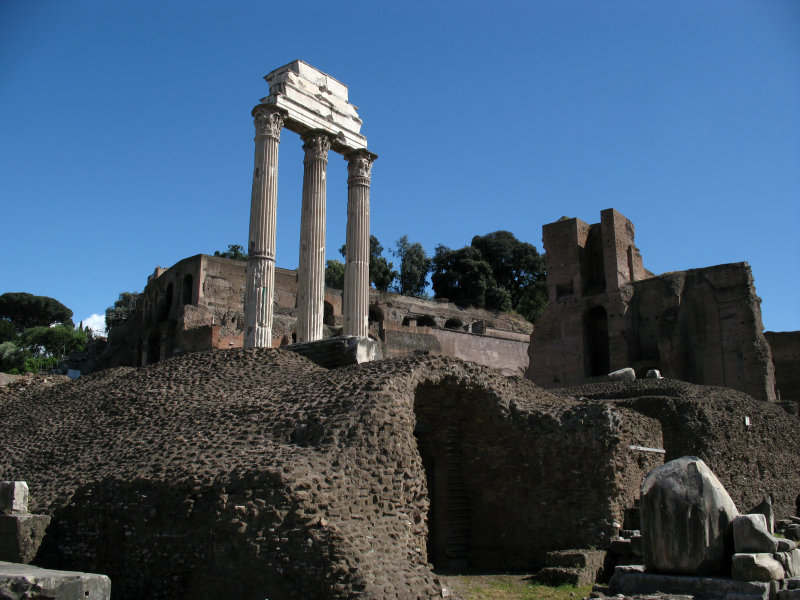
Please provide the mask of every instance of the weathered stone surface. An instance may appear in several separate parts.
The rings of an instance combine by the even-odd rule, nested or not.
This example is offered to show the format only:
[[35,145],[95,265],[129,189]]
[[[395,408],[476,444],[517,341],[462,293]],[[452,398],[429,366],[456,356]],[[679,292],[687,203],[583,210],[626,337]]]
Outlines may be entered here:
[[[758,504],[764,497],[765,490],[769,490],[775,513],[779,515],[795,515],[795,502],[800,486],[800,430],[797,420],[773,403],[759,401],[730,388],[696,386],[682,381],[667,378],[660,380],[638,379],[633,383],[605,382],[550,390],[559,395],[630,408],[658,420],[662,428],[667,460],[684,456],[696,456],[702,458],[725,487],[737,507],[749,507]],[[744,416],[751,417],[748,425]]]
[[795,549],[791,551],[779,552],[773,554],[773,558],[779,562],[784,569],[786,577],[790,578],[793,577],[800,576],[800,549]]
[[767,494],[762,501],[749,510],[748,510],[746,514],[761,514],[765,516],[767,529],[770,534],[775,534],[775,527],[774,512],[771,497]]
[[630,367],[626,367],[612,372],[608,374],[608,378],[612,381],[623,381],[627,382],[636,380],[636,375],[634,370]]
[[733,547],[728,525],[739,512],[722,485],[702,460],[692,457],[682,457],[655,469],[644,479],[640,504],[644,558],[647,568],[655,572],[710,575],[726,573],[728,569],[728,560]]
[[728,578],[687,576],[650,573],[644,572],[643,566],[621,566],[616,568],[609,584],[611,593],[628,596],[657,594],[687,595],[697,599],[712,600],[726,599],[749,600],[771,600],[771,584],[757,581],[736,581]]
[[766,520],[763,514],[748,514],[744,515],[740,515],[734,519],[732,523],[734,540],[734,545],[736,553],[775,553],[778,549],[778,540],[770,534],[767,528]]
[[0,514],[25,514],[28,510],[29,491],[27,483],[23,481],[2,481],[0,484]]
[[793,524],[788,526],[784,529],[784,533],[785,537],[791,540],[796,541],[800,541],[800,524]]
[[794,550],[797,548],[797,544],[795,541],[784,538],[777,538],[778,545],[777,552],[789,552]]
[[785,589],[777,591],[777,596],[778,600],[800,600],[800,589]]
[[[630,451],[630,445],[658,446],[662,439],[657,422],[634,411],[555,396],[520,378],[505,378],[494,370],[452,359],[419,357],[379,361],[328,370],[285,350],[241,349],[183,355],[144,368],[103,371],[51,389],[3,397],[4,428],[0,428],[0,478],[29,477],[33,505],[54,517],[36,564],[108,574],[114,583],[115,600],[208,600],[222,598],[253,598],[258,600],[430,598],[443,591],[428,563],[444,568],[459,561],[476,570],[538,568],[555,541],[568,547],[604,546],[617,529],[624,508],[633,505],[642,477],[663,457]],[[455,473],[445,468],[457,456]]]
[[731,571],[732,579],[739,581],[761,581],[765,582],[783,579],[785,575],[785,571],[780,562],[767,553],[738,553],[733,555]]
[[24,565],[7,562],[0,562],[0,598],[7,600],[110,600],[111,582],[107,576],[99,574],[68,571],[49,570],[29,565]]
[[0,561],[28,564],[33,560],[39,548],[51,519],[49,515],[41,515],[26,514],[22,515],[0,515]]

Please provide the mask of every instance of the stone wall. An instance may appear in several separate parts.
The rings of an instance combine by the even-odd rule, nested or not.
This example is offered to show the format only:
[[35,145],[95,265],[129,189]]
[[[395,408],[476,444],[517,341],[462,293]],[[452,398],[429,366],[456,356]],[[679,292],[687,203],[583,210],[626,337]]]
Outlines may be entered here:
[[657,368],[666,376],[701,384],[726,386],[743,391],[761,400],[775,400],[773,367],[761,320],[760,300],[756,295],[752,275],[748,263],[736,263],[655,276],[643,267],[641,257],[633,242],[633,225],[615,210],[609,209],[601,212],[601,223],[589,226],[577,219],[564,219],[542,227],[548,271],[549,304],[539,319],[531,341],[527,376],[543,387],[554,387],[582,383],[602,377],[611,371],[630,366],[642,377],[648,369]]
[[382,361],[327,371],[292,353],[267,348],[185,354],[140,369],[114,368],[48,389],[24,392],[3,399],[4,427],[0,434],[0,479],[26,479],[35,492],[36,509],[53,517],[36,565],[108,573],[117,599],[294,598],[418,598],[441,594],[440,584],[428,565],[482,569],[536,569],[547,550],[604,545],[614,533],[625,508],[631,506],[645,472],[660,462],[660,456],[633,451],[630,446],[658,446],[663,435],[656,419],[622,407],[553,396],[521,378],[505,378],[494,370],[453,359],[418,357]]

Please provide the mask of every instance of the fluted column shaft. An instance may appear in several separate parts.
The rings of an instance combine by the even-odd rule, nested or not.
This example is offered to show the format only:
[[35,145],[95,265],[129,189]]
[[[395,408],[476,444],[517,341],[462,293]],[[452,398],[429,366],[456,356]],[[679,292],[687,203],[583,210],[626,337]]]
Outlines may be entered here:
[[300,247],[298,277],[298,299],[297,342],[322,340],[323,328],[325,280],[326,188],[326,172],[328,152],[331,146],[331,137],[325,132],[312,131],[303,136],[305,154],[301,216]]
[[364,149],[348,153],[345,158],[348,162],[348,194],[346,248],[346,257],[343,294],[344,334],[366,337],[368,333],[369,277],[370,243],[370,224],[369,197],[372,165],[377,156]]
[[255,146],[255,161],[252,187],[245,302],[245,324],[244,347],[272,347],[272,331],[275,265],[278,153],[281,129],[286,115],[267,106],[259,105],[252,110],[256,129]]

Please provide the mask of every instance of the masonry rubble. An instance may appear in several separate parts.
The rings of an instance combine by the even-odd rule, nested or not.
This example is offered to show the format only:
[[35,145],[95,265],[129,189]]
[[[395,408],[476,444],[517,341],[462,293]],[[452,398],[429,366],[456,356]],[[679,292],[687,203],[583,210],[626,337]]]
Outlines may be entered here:
[[[733,598],[758,600],[790,600],[800,596],[800,550],[794,541],[776,537],[771,533],[768,519],[764,512],[771,514],[771,503],[767,498],[749,514],[739,514],[727,492],[703,461],[693,457],[684,457],[669,462],[648,474],[642,486],[642,536],[644,544],[644,565],[617,566],[609,584],[609,592],[630,595],[642,595],[656,593],[689,594],[696,598]],[[778,526],[787,526],[792,520],[783,520]]]

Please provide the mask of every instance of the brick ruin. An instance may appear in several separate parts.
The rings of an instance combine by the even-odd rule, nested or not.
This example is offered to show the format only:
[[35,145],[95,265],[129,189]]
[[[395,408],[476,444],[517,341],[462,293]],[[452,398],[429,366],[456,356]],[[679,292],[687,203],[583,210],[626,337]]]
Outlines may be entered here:
[[737,263],[656,275],[644,268],[640,252],[634,244],[634,225],[614,208],[601,211],[601,223],[589,225],[577,218],[563,218],[542,228],[547,263],[549,304],[537,322],[530,346],[530,360],[527,376],[546,388],[580,384],[624,367],[633,367],[640,377],[650,369],[659,369],[663,376],[706,385],[719,385],[743,391],[758,399],[776,401],[774,373],[769,344],[763,334],[760,307],[749,265]]
[[[242,347],[244,331],[245,262],[197,254],[179,262],[168,269],[157,268],[150,277],[131,317],[111,330],[107,351],[88,370],[116,366],[138,366],[153,363],[180,353]],[[527,353],[532,325],[519,316],[476,309],[465,309],[448,302],[433,301],[370,290],[368,335],[380,343],[384,356],[393,357],[422,352],[434,355],[452,356],[492,366],[509,375],[523,375],[528,363]],[[296,342],[298,281],[296,271],[276,268],[272,334],[273,348]],[[324,336],[341,335],[343,326],[342,291],[326,287],[324,299]]]
[[523,378],[505,378],[495,370],[450,358],[412,356],[326,370],[290,351],[258,348],[183,354],[140,368],[119,367],[49,387],[29,387],[1,398],[5,426],[0,431],[0,480],[26,480],[31,488],[32,510],[53,517],[34,563],[42,567],[108,574],[118,600],[239,598],[243,600],[428,598],[442,595],[442,580],[432,569],[475,571],[532,571],[543,566],[547,551],[570,548],[607,547],[636,498],[644,475],[663,461],[689,454],[703,458],[743,510],[772,494],[776,516],[791,515],[800,481],[800,435],[794,418],[773,403],[760,402],[733,390],[665,380],[596,384],[549,393]]

